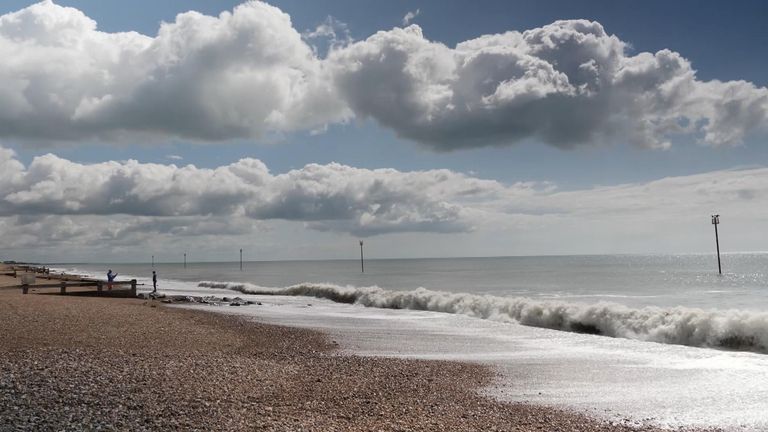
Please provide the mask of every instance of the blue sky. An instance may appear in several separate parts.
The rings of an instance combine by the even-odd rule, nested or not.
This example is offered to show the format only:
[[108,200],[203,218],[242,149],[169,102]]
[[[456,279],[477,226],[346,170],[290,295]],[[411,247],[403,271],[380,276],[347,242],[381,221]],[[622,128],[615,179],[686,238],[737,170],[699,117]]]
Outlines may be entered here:
[[[730,1],[727,7],[717,1],[653,1],[629,3],[610,1],[489,1],[478,4],[443,0],[419,2],[404,1],[370,2],[348,1],[271,1],[290,15],[295,27],[300,30],[311,30],[330,16],[348,24],[352,38],[363,39],[377,31],[399,26],[404,15],[417,9],[421,11],[415,22],[422,26],[428,38],[450,45],[485,34],[534,28],[557,20],[582,18],[599,21],[611,33],[630,43],[635,51],[655,51],[666,48],[678,51],[691,61],[700,79],[745,80],[761,86],[768,86],[768,55],[759,55],[768,45],[768,32],[765,28],[768,4],[757,1]],[[700,147],[690,140],[681,140],[680,145],[669,151],[638,150],[619,142],[617,146],[574,152],[527,144],[501,149],[481,149],[440,154],[423,150],[368,121],[330,128],[328,133],[318,136],[298,132],[281,137],[279,145],[264,144],[254,140],[237,140],[225,147],[191,144],[176,139],[172,144],[118,148],[100,145],[70,148],[57,153],[84,162],[134,158],[149,162],[164,162],[167,154],[182,154],[185,162],[211,167],[235,161],[244,155],[263,159],[274,170],[280,172],[314,162],[325,163],[334,161],[367,168],[394,167],[405,170],[440,168],[477,172],[479,176],[511,182],[525,180],[556,181],[566,187],[614,184],[758,164],[768,160],[768,146],[761,145],[764,137],[751,138],[741,147],[725,149]],[[177,13],[194,10],[213,15],[237,6],[240,1],[138,1],[132,2],[63,0],[56,3],[78,8],[97,21],[102,31],[135,31],[154,36],[161,21],[173,21]],[[3,3],[0,12],[14,11],[32,2],[11,0]],[[40,152],[18,148],[26,161]]]
[[[733,203],[743,214],[760,215],[760,186],[745,185],[728,170],[759,172],[768,160],[764,88],[768,83],[768,33],[764,24],[768,6],[765,2],[664,1],[628,2],[604,1],[488,2],[440,1],[349,1],[275,1],[269,3],[290,16],[293,31],[307,34],[331,18],[348,29],[345,58],[326,61],[340,63],[361,54],[354,47],[388,43],[367,38],[379,31],[404,40],[412,36],[395,33],[407,12],[420,11],[412,21],[424,32],[412,43],[441,43],[452,49],[460,43],[486,35],[545,28],[557,20],[584,19],[599,22],[606,34],[625,44],[623,56],[629,59],[668,49],[695,69],[695,102],[677,102],[676,114],[659,115],[658,108],[636,107],[653,122],[697,122],[695,131],[654,133],[648,144],[623,127],[635,121],[629,113],[617,123],[585,130],[592,137],[576,144],[560,141],[559,123],[570,118],[557,115],[543,123],[534,117],[517,127],[507,126],[532,112],[503,108],[495,119],[467,119],[467,141],[451,142],[453,125],[447,110],[444,122],[428,128],[397,116],[409,106],[380,108],[377,98],[362,93],[380,83],[372,81],[362,89],[343,87],[361,78],[350,75],[338,79],[342,103],[315,111],[307,122],[270,130],[258,124],[259,132],[235,132],[223,138],[178,129],[173,125],[119,125],[119,140],[107,122],[96,126],[98,132],[83,132],[77,124],[65,141],[31,132],[18,132],[11,120],[5,130],[0,117],[0,145],[15,152],[10,158],[28,167],[36,157],[48,152],[86,172],[94,165],[133,159],[141,164],[186,165],[214,169],[251,157],[262,161],[274,177],[315,163],[327,168],[334,162],[370,173],[376,169],[391,169],[404,173],[445,169],[471,180],[494,181],[507,188],[502,193],[486,183],[484,191],[494,198],[442,197],[434,202],[422,197],[415,215],[393,217],[366,231],[363,211],[351,226],[324,213],[305,214],[296,209],[250,209],[241,203],[235,213],[253,224],[236,234],[257,237],[286,235],[307,245],[279,252],[277,258],[343,258],[350,238],[372,235],[385,246],[372,256],[402,256],[401,250],[390,242],[442,245],[437,248],[409,248],[413,256],[496,255],[538,253],[689,252],[707,251],[708,243],[698,240],[655,243],[637,239],[639,233],[612,219],[603,239],[584,242],[576,236],[564,243],[547,232],[566,232],[571,223],[564,217],[553,230],[552,214],[579,214],[577,202],[605,195],[600,203],[623,200],[602,187],[617,187],[625,193],[641,193],[666,178],[680,178],[672,184],[690,186],[687,179],[698,178],[700,188],[730,179],[735,188],[722,193],[750,198],[749,203]],[[175,22],[177,14],[192,10],[214,17],[241,4],[236,1],[148,1],[58,0],[55,5],[73,7],[97,23],[99,31],[107,33],[135,31],[155,39],[160,22]],[[19,205],[19,194],[36,192],[33,187],[20,192],[15,184],[13,203],[1,214],[9,227],[31,224],[20,216],[70,218],[73,224],[113,214],[115,218],[145,217],[167,222],[170,217],[194,215],[159,209],[155,213],[127,215],[124,210],[102,208],[87,210],[90,198],[48,213]],[[728,116],[718,94],[724,97],[743,92],[735,115]],[[762,249],[760,241],[745,230],[735,250]],[[14,13],[34,3],[12,0],[0,4],[0,15]],[[620,211],[665,209],[648,197]],[[472,128],[482,124],[499,126],[499,135],[473,134]],[[536,190],[535,203],[515,201],[528,185]],[[305,39],[306,46],[317,45],[319,63],[327,56],[321,40]],[[29,255],[34,240],[18,240],[15,250]],[[592,221],[599,225],[614,210],[608,204]],[[710,202],[697,202],[690,211],[713,212]],[[135,259],[141,254],[135,241],[122,256]],[[162,113],[172,123],[176,105],[171,100]],[[322,197],[312,196],[311,206],[325,209]],[[75,77],[58,90],[88,81]],[[706,124],[719,127],[705,141]],[[555,190],[584,198],[549,196]],[[145,233],[156,238],[161,234],[154,225]],[[534,132],[521,138],[516,134],[530,126]],[[164,132],[147,138],[146,127]],[[488,227],[500,220],[505,227],[496,231]],[[209,218],[223,215],[209,211],[197,216]],[[381,208],[385,201],[359,204]],[[625,88],[608,97],[626,97]],[[190,244],[208,240],[190,235]],[[561,63],[544,57],[557,71]],[[129,106],[122,116],[138,115]],[[441,211],[424,215],[424,206]],[[763,219],[749,216],[754,227]],[[667,149],[650,148],[667,141]],[[50,249],[45,257],[56,256],[57,249]],[[721,138],[733,131],[737,138]],[[410,220],[398,228],[395,221]],[[543,117],[558,107],[545,109]],[[509,75],[496,84],[502,87]],[[322,241],[328,246],[312,247]]]

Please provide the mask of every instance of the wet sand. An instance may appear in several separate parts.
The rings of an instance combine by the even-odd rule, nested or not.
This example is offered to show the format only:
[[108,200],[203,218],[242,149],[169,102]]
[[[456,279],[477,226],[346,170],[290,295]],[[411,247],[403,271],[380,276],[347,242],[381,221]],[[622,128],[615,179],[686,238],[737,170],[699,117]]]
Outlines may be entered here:
[[[500,403],[476,392],[492,382],[495,373],[487,367],[462,363],[372,358],[338,354],[335,343],[320,332],[255,323],[235,317],[166,307],[158,301],[32,294],[22,295],[18,290],[0,289],[0,430],[242,430],[319,431],[370,430],[402,431],[419,430],[473,431],[653,431],[603,422],[575,413],[533,405]],[[0,276],[0,286],[18,283],[18,279]]]

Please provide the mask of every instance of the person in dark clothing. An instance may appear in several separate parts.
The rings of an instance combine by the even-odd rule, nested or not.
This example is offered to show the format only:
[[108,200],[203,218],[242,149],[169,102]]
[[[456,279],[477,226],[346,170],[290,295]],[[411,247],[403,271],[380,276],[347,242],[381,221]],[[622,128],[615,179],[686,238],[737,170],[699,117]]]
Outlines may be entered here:
[[157,291],[157,276],[156,271],[153,271],[152,279],[153,283],[153,291],[151,292],[156,293]]
[[118,273],[113,273],[111,269],[109,269],[107,274],[108,284],[108,289],[111,290],[113,285],[114,279],[116,278],[117,274]]

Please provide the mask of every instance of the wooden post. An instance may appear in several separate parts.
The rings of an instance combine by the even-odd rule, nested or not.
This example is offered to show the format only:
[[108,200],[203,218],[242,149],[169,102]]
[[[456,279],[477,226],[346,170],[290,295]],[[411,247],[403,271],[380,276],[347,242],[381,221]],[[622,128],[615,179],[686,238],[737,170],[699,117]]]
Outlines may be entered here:
[[22,286],[22,290],[23,294],[28,294],[29,286],[28,284],[23,284]]
[[97,284],[97,295],[101,295],[103,287],[103,285],[101,281],[98,281]]
[[60,294],[62,295],[66,294],[66,282],[62,281],[60,283]]
[[360,247],[360,251],[361,269],[361,273],[364,273],[364,267],[363,248],[363,240],[361,240],[359,241]]
[[711,220],[713,225],[714,225],[716,241],[717,254],[718,266],[718,272],[721,276],[722,274],[721,261],[720,257],[719,242],[718,232],[719,216],[721,215],[712,215]]
[[137,293],[137,281],[136,279],[132,279],[131,282],[131,295],[132,297],[136,297]]

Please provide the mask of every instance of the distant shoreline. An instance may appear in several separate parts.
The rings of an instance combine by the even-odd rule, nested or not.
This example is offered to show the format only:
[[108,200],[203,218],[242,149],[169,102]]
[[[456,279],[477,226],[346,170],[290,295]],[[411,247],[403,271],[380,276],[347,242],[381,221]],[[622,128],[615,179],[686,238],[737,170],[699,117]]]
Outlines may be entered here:
[[[591,257],[631,257],[654,256],[715,256],[716,252],[694,252],[626,253],[544,254],[521,255],[475,256],[461,256],[441,257],[437,256],[427,257],[366,257],[365,261],[431,260],[515,259],[520,258],[540,258]],[[13,262],[13,264],[22,265],[56,266],[65,265],[150,265],[151,261],[120,261],[98,262],[93,261],[75,262],[47,262]],[[243,263],[254,263],[293,262],[297,263],[306,262],[359,262],[359,258],[355,257],[348,258],[314,259],[274,259],[244,260]],[[721,256],[746,255],[768,255],[768,251],[721,251]],[[198,264],[212,264],[239,263],[235,260],[187,261],[187,265]],[[177,261],[155,261],[154,265],[183,265],[183,260]]]

